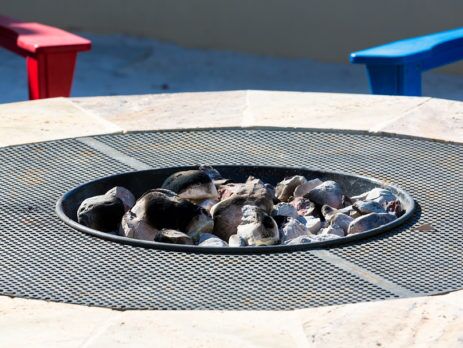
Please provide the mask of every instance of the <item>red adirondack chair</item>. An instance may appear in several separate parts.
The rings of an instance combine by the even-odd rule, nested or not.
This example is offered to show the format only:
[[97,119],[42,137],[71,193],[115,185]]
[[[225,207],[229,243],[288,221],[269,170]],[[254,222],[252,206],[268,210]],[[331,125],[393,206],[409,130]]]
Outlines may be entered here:
[[91,49],[91,41],[86,39],[59,29],[38,23],[28,22],[24,22],[8,17],[0,16],[0,46],[1,46],[26,58],[28,78],[29,99],[38,99],[65,96],[66,98],[70,95],[77,53],[81,51],[86,51]]

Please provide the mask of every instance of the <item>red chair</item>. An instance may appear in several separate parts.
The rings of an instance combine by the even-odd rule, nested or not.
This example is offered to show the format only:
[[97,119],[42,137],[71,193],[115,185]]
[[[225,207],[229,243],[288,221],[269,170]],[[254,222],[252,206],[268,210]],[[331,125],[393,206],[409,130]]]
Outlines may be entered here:
[[77,53],[81,51],[87,51],[91,49],[91,41],[60,29],[48,26],[38,23],[24,22],[4,16],[0,16],[0,46],[1,46],[26,58],[28,78],[29,99],[38,99],[56,97],[68,97],[70,94]]

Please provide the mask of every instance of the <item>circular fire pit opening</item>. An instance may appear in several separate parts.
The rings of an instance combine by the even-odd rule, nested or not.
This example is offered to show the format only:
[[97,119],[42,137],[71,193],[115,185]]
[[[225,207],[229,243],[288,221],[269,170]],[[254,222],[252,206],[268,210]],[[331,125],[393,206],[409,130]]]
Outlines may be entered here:
[[176,172],[196,169],[199,167],[177,167],[157,169],[125,173],[102,178],[81,185],[64,194],[57,203],[56,210],[59,217],[67,224],[77,230],[97,237],[116,242],[137,246],[175,251],[207,253],[222,253],[243,254],[296,251],[324,247],[330,247],[373,236],[384,232],[404,223],[413,213],[415,206],[414,201],[410,195],[399,187],[382,182],[373,178],[337,172],[320,171],[303,168],[255,166],[213,166],[226,178],[234,182],[245,182],[250,175],[260,179],[264,182],[275,185],[285,178],[297,175],[303,175],[308,181],[317,178],[323,181],[332,180],[339,184],[344,194],[350,197],[359,195],[376,188],[386,188],[395,195],[405,213],[396,219],[379,227],[362,232],[331,240],[318,241],[305,244],[257,246],[235,247],[219,247],[188,245],[166,243],[129,238],[109,233],[102,232],[85,226],[77,222],[77,212],[81,203],[87,198],[104,194],[113,187],[118,186],[124,187],[131,191],[137,199],[149,190],[161,187],[165,179]]

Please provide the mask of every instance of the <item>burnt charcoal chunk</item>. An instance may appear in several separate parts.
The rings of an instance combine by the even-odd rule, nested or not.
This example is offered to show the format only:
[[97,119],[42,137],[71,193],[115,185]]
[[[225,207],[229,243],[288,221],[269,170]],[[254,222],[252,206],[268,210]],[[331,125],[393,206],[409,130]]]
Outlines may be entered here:
[[96,196],[84,200],[80,206],[77,213],[78,222],[83,225],[104,232],[111,232],[117,230],[125,211],[123,202],[118,197]]

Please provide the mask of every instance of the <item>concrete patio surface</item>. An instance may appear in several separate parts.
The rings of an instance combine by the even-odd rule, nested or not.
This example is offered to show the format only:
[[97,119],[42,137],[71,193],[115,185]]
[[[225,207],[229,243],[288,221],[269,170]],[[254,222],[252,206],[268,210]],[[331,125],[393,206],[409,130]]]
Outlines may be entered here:
[[[6,297],[0,297],[0,346],[95,347],[105,346],[208,347],[258,347],[326,347],[341,346],[364,347],[463,347],[463,290],[444,295],[352,304],[287,311],[123,311]],[[4,146],[80,136],[140,130],[229,127],[285,127],[339,129],[355,129],[367,132],[386,132],[463,143],[463,102],[424,97],[417,98],[319,93],[247,91],[239,91],[82,98],[62,98],[0,105],[0,145]]]

